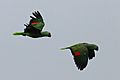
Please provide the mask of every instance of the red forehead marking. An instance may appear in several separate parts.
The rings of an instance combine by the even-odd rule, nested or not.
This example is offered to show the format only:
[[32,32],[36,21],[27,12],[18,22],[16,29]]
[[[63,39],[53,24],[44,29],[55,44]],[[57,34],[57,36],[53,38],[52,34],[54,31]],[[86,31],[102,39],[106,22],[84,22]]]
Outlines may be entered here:
[[33,22],[30,24],[39,24],[41,22]]
[[82,54],[79,52],[75,52],[74,55],[76,56],[80,56]]

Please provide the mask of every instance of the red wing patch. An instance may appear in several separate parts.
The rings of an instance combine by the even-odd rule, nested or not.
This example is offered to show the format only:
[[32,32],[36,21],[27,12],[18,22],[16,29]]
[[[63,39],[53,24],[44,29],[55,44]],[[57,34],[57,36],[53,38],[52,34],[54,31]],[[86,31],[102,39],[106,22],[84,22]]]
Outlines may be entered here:
[[39,22],[31,22],[32,25],[41,23]]
[[80,56],[82,54],[79,52],[74,52],[75,57],[76,56]]

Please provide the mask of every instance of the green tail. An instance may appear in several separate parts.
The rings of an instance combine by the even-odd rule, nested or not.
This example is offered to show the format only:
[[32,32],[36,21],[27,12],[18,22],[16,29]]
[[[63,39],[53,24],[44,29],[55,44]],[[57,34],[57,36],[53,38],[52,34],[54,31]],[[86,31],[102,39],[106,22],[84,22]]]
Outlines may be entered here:
[[67,48],[61,48],[60,50],[70,49],[70,47],[65,47]]
[[16,32],[14,33],[12,34],[14,35],[27,35],[23,32]]

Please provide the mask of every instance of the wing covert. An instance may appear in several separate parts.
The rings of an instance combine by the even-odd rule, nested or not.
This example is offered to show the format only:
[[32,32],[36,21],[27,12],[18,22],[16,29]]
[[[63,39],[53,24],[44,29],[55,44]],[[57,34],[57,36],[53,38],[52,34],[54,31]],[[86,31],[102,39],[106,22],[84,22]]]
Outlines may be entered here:
[[32,18],[29,23],[31,26],[41,31],[42,31],[42,30],[44,26],[45,25],[42,17],[40,13],[38,12],[40,11],[36,11],[32,13],[33,15],[34,16],[29,16]]
[[87,66],[88,60],[88,50],[85,46],[79,45],[81,46],[74,46],[69,49],[71,50],[74,60],[74,61],[78,69],[82,70]]

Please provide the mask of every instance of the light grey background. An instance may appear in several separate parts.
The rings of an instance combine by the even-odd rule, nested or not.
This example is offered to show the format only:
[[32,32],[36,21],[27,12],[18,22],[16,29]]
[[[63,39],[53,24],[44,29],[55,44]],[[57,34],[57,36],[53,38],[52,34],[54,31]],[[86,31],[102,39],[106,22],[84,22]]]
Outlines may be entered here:
[[[1,0],[0,3],[0,80],[119,80],[120,78],[120,42],[120,5],[120,0]],[[61,51],[60,48],[75,44],[80,42],[88,42],[97,44],[100,48],[99,52],[96,53],[96,57],[92,60],[91,60],[87,66],[83,71],[79,71],[76,67],[73,60],[72,56],[69,50]],[[52,34],[52,38],[44,38],[34,39],[27,37],[17,36],[13,36],[12,33],[18,31],[23,31],[24,27],[23,24],[29,22],[31,13],[36,10],[39,10],[44,18],[46,24],[44,30],[49,30]]]

